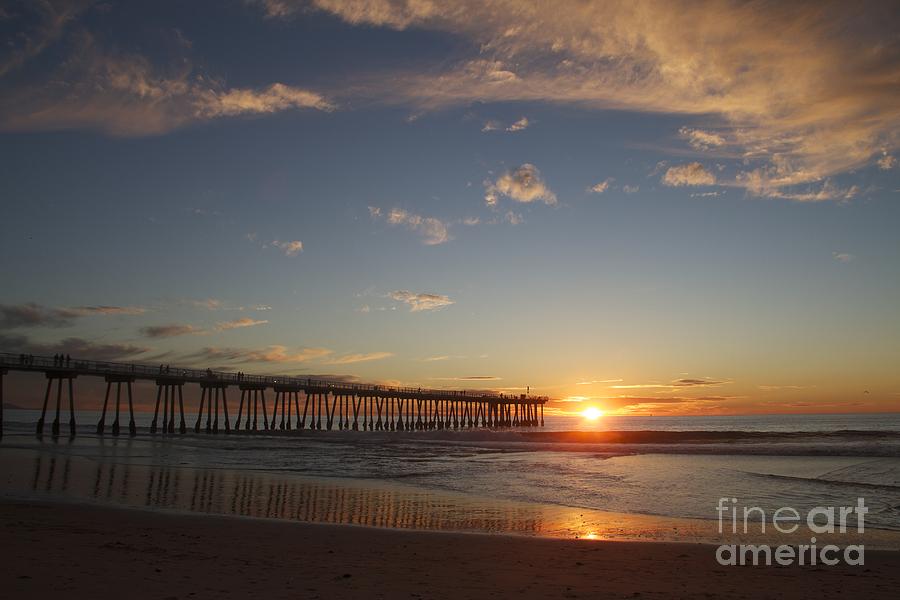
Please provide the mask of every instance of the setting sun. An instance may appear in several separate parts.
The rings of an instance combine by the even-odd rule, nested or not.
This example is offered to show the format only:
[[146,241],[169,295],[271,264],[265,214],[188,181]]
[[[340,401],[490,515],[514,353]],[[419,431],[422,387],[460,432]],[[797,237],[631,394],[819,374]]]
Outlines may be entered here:
[[589,420],[596,420],[603,416],[604,412],[595,407],[588,407],[582,412],[582,416]]

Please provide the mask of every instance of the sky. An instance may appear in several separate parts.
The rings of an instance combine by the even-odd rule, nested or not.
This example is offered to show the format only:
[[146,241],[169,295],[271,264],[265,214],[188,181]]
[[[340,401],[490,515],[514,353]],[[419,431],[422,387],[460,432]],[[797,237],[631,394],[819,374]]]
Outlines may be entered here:
[[41,0],[0,2],[0,203],[0,351],[203,367],[440,388],[486,389],[551,396],[549,412],[576,413],[591,405],[611,414],[718,414],[900,411],[900,11],[896,2],[535,2],[504,0],[241,0],[143,3]]

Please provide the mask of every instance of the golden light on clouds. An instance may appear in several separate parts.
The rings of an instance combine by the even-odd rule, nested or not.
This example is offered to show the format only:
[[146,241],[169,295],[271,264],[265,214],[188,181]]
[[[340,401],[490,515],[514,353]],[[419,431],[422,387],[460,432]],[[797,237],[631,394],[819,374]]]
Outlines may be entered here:
[[[795,196],[781,187],[826,182],[828,177],[880,160],[900,143],[897,71],[899,48],[892,42],[897,20],[891,3],[737,3],[715,0],[703,2],[635,0],[624,1],[551,3],[516,0],[477,0],[442,3],[418,2],[315,0],[314,5],[352,24],[367,24],[401,30],[413,27],[450,32],[470,40],[478,52],[441,71],[399,73],[362,82],[372,96],[429,109],[482,101],[545,101],[600,108],[655,112],[704,116],[704,129],[683,126],[681,132],[693,149],[713,153],[720,150],[746,160],[743,170],[724,183],[746,188],[750,193],[798,200],[843,199],[848,191],[833,188]],[[269,16],[290,17],[306,4],[289,0],[266,0]]]

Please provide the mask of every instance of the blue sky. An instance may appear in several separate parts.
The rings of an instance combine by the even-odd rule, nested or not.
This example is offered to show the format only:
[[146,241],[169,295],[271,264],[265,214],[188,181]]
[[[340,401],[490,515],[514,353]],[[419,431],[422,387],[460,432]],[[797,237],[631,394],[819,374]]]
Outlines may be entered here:
[[[6,3],[0,13],[0,31],[7,41],[0,65],[0,154],[3,196],[0,338],[4,350],[210,366],[263,372],[320,374],[434,387],[530,388],[556,397],[559,410],[576,411],[588,405],[625,413],[707,413],[896,410],[900,407],[900,317],[898,170],[897,50],[889,42],[896,16],[879,8],[743,5],[717,3],[611,3],[546,13],[542,3],[291,2],[273,1],[128,4],[82,2]],[[697,25],[692,32],[676,27],[679,18]]]

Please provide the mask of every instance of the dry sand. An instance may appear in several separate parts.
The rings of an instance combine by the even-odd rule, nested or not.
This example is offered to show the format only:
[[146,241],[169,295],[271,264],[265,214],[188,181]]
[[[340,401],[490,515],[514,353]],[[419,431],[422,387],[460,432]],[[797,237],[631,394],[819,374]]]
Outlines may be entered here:
[[61,503],[19,503],[0,500],[3,568],[0,583],[3,598],[129,598],[183,599],[198,598],[522,598],[895,598],[900,585],[900,551],[866,551],[866,567],[722,567],[715,562],[713,545],[542,539],[512,536],[403,531],[333,525],[304,524],[270,520],[178,514]]

